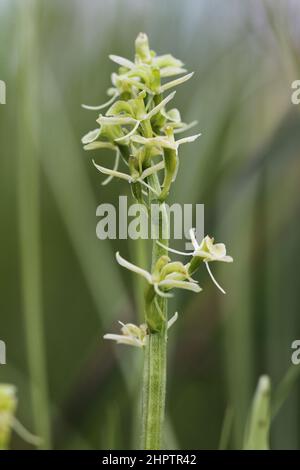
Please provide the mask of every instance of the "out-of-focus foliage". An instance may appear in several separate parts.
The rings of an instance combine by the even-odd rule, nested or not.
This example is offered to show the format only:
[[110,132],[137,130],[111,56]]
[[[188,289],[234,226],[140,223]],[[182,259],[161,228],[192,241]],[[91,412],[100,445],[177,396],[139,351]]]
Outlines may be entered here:
[[[217,448],[226,409],[232,409],[233,423],[229,447],[241,448],[248,413],[259,376],[269,374],[274,391],[290,365],[291,344],[300,334],[299,305],[299,252],[300,106],[291,105],[291,82],[300,78],[299,3],[292,0],[276,1],[166,0],[59,1],[1,0],[0,5],[0,78],[7,84],[7,105],[0,105],[0,128],[1,148],[0,171],[1,261],[0,336],[7,344],[7,365],[0,367],[0,382],[16,384],[19,397],[18,419],[35,432],[32,393],[35,386],[30,380],[28,356],[28,315],[24,315],[24,292],[34,292],[41,302],[40,316],[44,319],[49,407],[54,447],[59,448],[123,448],[134,446],[137,429],[133,410],[139,400],[140,353],[105,343],[101,336],[119,320],[137,323],[139,296],[131,277],[111,261],[117,248],[132,259],[138,256],[132,243],[125,241],[99,241],[95,234],[97,205],[103,202],[118,203],[114,182],[104,188],[91,163],[91,155],[82,151],[80,137],[89,130],[93,113],[81,109],[81,103],[102,103],[114,65],[107,58],[110,53],[128,57],[133,55],[132,44],[139,30],[147,33],[154,49],[159,53],[168,50],[196,72],[188,86],[183,84],[174,104],[182,109],[186,123],[197,118],[202,136],[193,146],[184,148],[172,199],[184,203],[205,203],[206,232],[225,242],[235,261],[231,266],[218,267],[218,279],[227,292],[226,297],[218,292],[204,272],[198,278],[205,291],[192,298],[182,293],[169,311],[179,310],[179,318],[174,327],[169,352],[167,445],[172,448]],[[270,448],[300,448],[299,386],[296,382],[292,391],[271,424]],[[41,270],[38,280],[23,278],[37,260],[27,257],[28,269],[24,271],[24,250],[33,242],[20,232],[26,214],[30,214],[29,227],[34,227],[40,235],[38,250]],[[37,156],[38,183],[37,208],[20,203],[20,194],[27,194],[22,181],[30,182],[29,154]],[[27,5],[34,8],[22,29],[22,12]],[[12,443],[13,448],[25,448],[26,444],[14,435]],[[40,345],[31,329],[32,351]],[[32,52],[24,49],[33,40],[35,46]],[[125,182],[122,194],[129,193]],[[173,248],[183,249],[178,241]]]

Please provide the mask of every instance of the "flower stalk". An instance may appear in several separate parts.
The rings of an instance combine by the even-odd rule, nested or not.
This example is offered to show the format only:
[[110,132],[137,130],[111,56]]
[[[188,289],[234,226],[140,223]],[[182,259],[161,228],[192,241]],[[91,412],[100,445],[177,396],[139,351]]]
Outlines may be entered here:
[[[108,168],[93,160],[96,169],[107,177],[102,184],[108,184],[114,179],[126,180],[130,187],[134,199],[143,206],[151,220],[152,248],[152,258],[150,272],[126,260],[117,251],[116,260],[120,265],[145,279],[147,283],[144,299],[144,323],[139,326],[121,323],[121,334],[106,334],[104,338],[120,343],[137,347],[144,351],[144,367],[142,393],[142,416],[141,447],[146,450],[161,449],[163,445],[163,428],[165,408],[167,361],[167,344],[168,330],[177,318],[177,312],[170,320],[168,314],[168,300],[174,289],[183,289],[198,293],[202,290],[198,283],[192,276],[204,262],[215,284],[225,293],[214,278],[208,264],[212,261],[222,261],[229,262],[233,259],[226,255],[225,244],[214,244],[214,240],[207,236],[199,245],[192,228],[189,234],[195,250],[191,253],[181,253],[169,248],[169,222],[165,202],[178,173],[179,163],[179,148],[183,144],[195,141],[201,135],[198,134],[178,139],[177,134],[186,131],[196,124],[182,122],[179,110],[175,108],[167,109],[175,95],[175,91],[165,93],[190,79],[194,73],[186,73],[182,62],[169,54],[159,56],[149,48],[148,37],[140,32],[135,43],[135,61],[114,55],[110,55],[110,59],[119,66],[118,73],[112,73],[112,86],[108,91],[109,100],[102,106],[83,106],[93,111],[107,109],[105,115],[100,114],[96,120],[99,127],[87,133],[82,139],[85,150],[112,150],[115,154],[114,163]],[[169,251],[191,257],[190,262],[170,261]],[[158,217],[151,217],[151,203],[159,204]],[[168,81],[164,80],[175,76],[179,76]]]
[[[141,448],[146,450],[159,449],[161,448],[163,437],[163,427],[165,411],[166,388],[167,366],[167,340],[168,320],[167,299],[162,297],[157,297],[156,302],[152,302],[155,295],[155,290],[153,286],[149,286],[145,296],[146,302],[146,317],[148,325],[153,329],[148,336],[145,347],[144,356],[144,366],[142,396],[142,421]],[[163,238],[163,234],[168,232],[168,219],[164,203],[161,203],[159,212],[158,227],[153,227],[154,233],[158,233],[159,241],[166,246],[159,246],[154,240],[152,250],[152,272],[154,269],[160,258],[167,255],[166,247],[169,241]],[[153,174],[149,179],[149,184],[157,191],[161,190],[157,174]],[[150,195],[150,205],[153,199],[153,195]]]

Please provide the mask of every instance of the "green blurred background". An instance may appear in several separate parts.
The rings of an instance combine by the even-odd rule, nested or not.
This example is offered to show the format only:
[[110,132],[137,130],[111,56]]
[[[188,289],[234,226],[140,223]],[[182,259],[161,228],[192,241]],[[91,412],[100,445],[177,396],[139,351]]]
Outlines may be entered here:
[[[96,113],[81,109],[81,103],[98,104],[104,101],[115,66],[108,58],[109,52],[133,59],[133,41],[140,30],[149,34],[151,47],[159,53],[170,53],[184,61],[188,70],[196,71],[193,79],[178,89],[176,103],[186,122],[197,119],[202,137],[195,144],[182,147],[180,169],[172,197],[173,202],[205,204],[205,232],[224,242],[235,261],[232,265],[214,268],[218,279],[228,293],[225,297],[216,289],[203,269],[198,278],[205,291],[198,295],[178,293],[169,311],[179,310],[179,319],[172,332],[169,353],[166,446],[170,448],[201,449],[217,448],[226,410],[231,410],[234,417],[229,447],[240,449],[247,414],[259,375],[268,373],[275,388],[291,365],[291,344],[300,334],[299,304],[300,166],[300,106],[291,105],[291,82],[300,78],[300,5],[298,1],[178,0],[50,0],[0,0],[0,78],[7,84],[7,105],[0,105],[1,137],[0,181],[1,252],[0,275],[0,337],[7,344],[7,365],[0,367],[0,382],[14,383],[18,389],[18,418],[28,429],[44,436],[45,445],[50,445],[49,422],[51,427],[51,446],[55,448],[130,448],[136,446],[141,361],[140,352],[101,340],[104,333],[118,330],[117,320],[138,322],[139,293],[136,279],[117,266],[113,256],[116,249],[131,259],[135,259],[137,247],[133,241],[101,241],[96,238],[96,206],[102,202],[116,202],[119,194],[128,194],[127,186],[114,181],[107,187],[101,187],[101,177],[91,165],[91,155],[82,150],[80,137],[95,126]],[[295,385],[272,425],[271,448],[300,448],[299,385]],[[14,435],[11,447],[19,449],[31,447]],[[183,249],[182,243],[173,243],[174,248]]]

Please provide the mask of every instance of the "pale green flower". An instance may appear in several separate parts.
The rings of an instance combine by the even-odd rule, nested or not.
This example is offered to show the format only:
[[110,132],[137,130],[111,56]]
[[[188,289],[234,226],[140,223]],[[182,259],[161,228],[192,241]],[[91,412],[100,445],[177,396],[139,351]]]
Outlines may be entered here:
[[170,262],[170,259],[166,256],[161,256],[157,262],[152,273],[149,272],[127,261],[117,251],[116,258],[119,264],[129,270],[144,277],[149,284],[152,285],[156,294],[161,297],[172,297],[172,295],[166,291],[176,288],[188,290],[197,293],[202,290],[200,286],[189,275],[187,267],[179,262]]
[[[133,325],[135,324],[129,323],[125,324],[119,321],[119,323],[122,327],[121,330],[122,334],[106,334],[102,337],[105,339],[116,341],[117,344],[121,344],[143,348],[146,344],[148,333],[148,329],[146,324],[142,324],[139,326]],[[167,329],[170,329],[173,324],[175,323],[178,318],[178,313],[176,312],[170,319],[167,324]]]
[[193,256],[197,256],[203,258],[203,262],[219,261],[226,262],[233,262],[233,257],[226,255],[226,247],[224,243],[214,243],[214,238],[207,236],[203,239],[200,245],[198,243],[195,236],[194,229],[189,233],[191,233],[191,237],[192,243],[195,249]]
[[194,251],[190,252],[183,252],[167,247],[158,241],[157,243],[169,251],[180,255],[187,256],[191,256],[194,258],[200,258],[205,264],[209,274],[214,283],[219,289],[222,293],[226,294],[224,290],[218,283],[214,277],[211,271],[208,263],[214,261],[219,261],[228,263],[233,262],[233,258],[226,254],[226,248],[225,244],[221,243],[214,243],[214,238],[212,238],[207,235],[202,241],[200,245],[196,239],[195,233],[195,229],[191,228],[190,231],[190,236]]
[[147,329],[147,325],[145,324],[140,325],[139,327],[135,325],[130,323],[126,324],[119,322],[122,326],[121,330],[122,334],[105,334],[104,339],[114,340],[118,344],[122,344],[139,347],[143,348],[146,344]]

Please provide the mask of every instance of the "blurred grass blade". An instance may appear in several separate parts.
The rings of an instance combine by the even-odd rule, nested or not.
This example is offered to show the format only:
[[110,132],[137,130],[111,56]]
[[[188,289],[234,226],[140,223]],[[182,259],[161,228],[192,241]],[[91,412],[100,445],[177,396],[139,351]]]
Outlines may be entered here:
[[[47,180],[51,189],[82,270],[92,297],[99,313],[99,320],[105,329],[110,328],[117,319],[117,315],[124,304],[125,292],[117,263],[112,261],[112,253],[108,246],[108,242],[100,243],[94,233],[96,221],[95,214],[97,203],[91,190],[86,171],[87,166],[84,160],[85,156],[81,150],[79,137],[75,136],[67,116],[61,94],[55,78],[49,69],[43,78],[47,92],[44,102],[46,119],[52,122],[52,133],[61,138],[55,139],[49,137],[49,132],[45,128],[44,140],[47,144],[42,161]],[[99,277],[100,271],[105,272],[105,276]],[[80,188],[75,192],[73,188]],[[63,140],[63,149],[60,145]]]
[[270,406],[271,384],[268,376],[265,375],[260,377],[254,397],[246,429],[243,450],[269,450],[269,440],[270,418]]
[[254,197],[256,193],[256,184],[251,184],[245,193],[235,200],[221,230],[230,238],[230,254],[239,261],[230,266],[231,278],[225,278],[225,271],[223,266],[219,267],[218,278],[222,283],[222,277],[227,280],[224,284],[229,294],[222,297],[222,315],[225,319],[224,326],[225,370],[230,403],[234,404],[235,416],[233,430],[233,448],[238,449],[242,447],[242,438],[248,411],[248,405],[251,400],[251,396],[255,373],[255,356],[254,343],[252,335],[253,327],[253,315],[251,303],[251,278],[252,274],[251,270],[252,240],[251,233],[254,214]]
[[102,437],[101,441],[103,450],[108,449],[113,450],[118,448],[118,442],[120,442],[120,413],[119,404],[113,400],[111,400],[108,405],[104,418],[105,425],[102,429]]
[[300,366],[291,365],[286,374],[282,380],[277,387],[273,395],[271,409],[272,420],[277,414],[288,397],[300,376]]
[[219,450],[227,450],[229,447],[231,431],[232,431],[233,419],[234,415],[232,407],[228,406],[227,409],[226,409],[221,432],[219,447]]
[[50,448],[50,428],[48,404],[47,370],[45,352],[42,297],[41,268],[40,209],[40,167],[38,159],[38,115],[39,111],[38,80],[39,57],[37,46],[39,42],[36,28],[39,23],[38,16],[38,2],[34,0],[29,0],[25,2],[19,2],[19,21],[20,61],[18,74],[20,95],[19,99],[18,120],[18,194],[19,224],[21,268],[21,277],[26,340],[28,355],[29,370],[31,381],[31,396],[34,420],[34,433],[41,438],[43,443],[41,447]]

